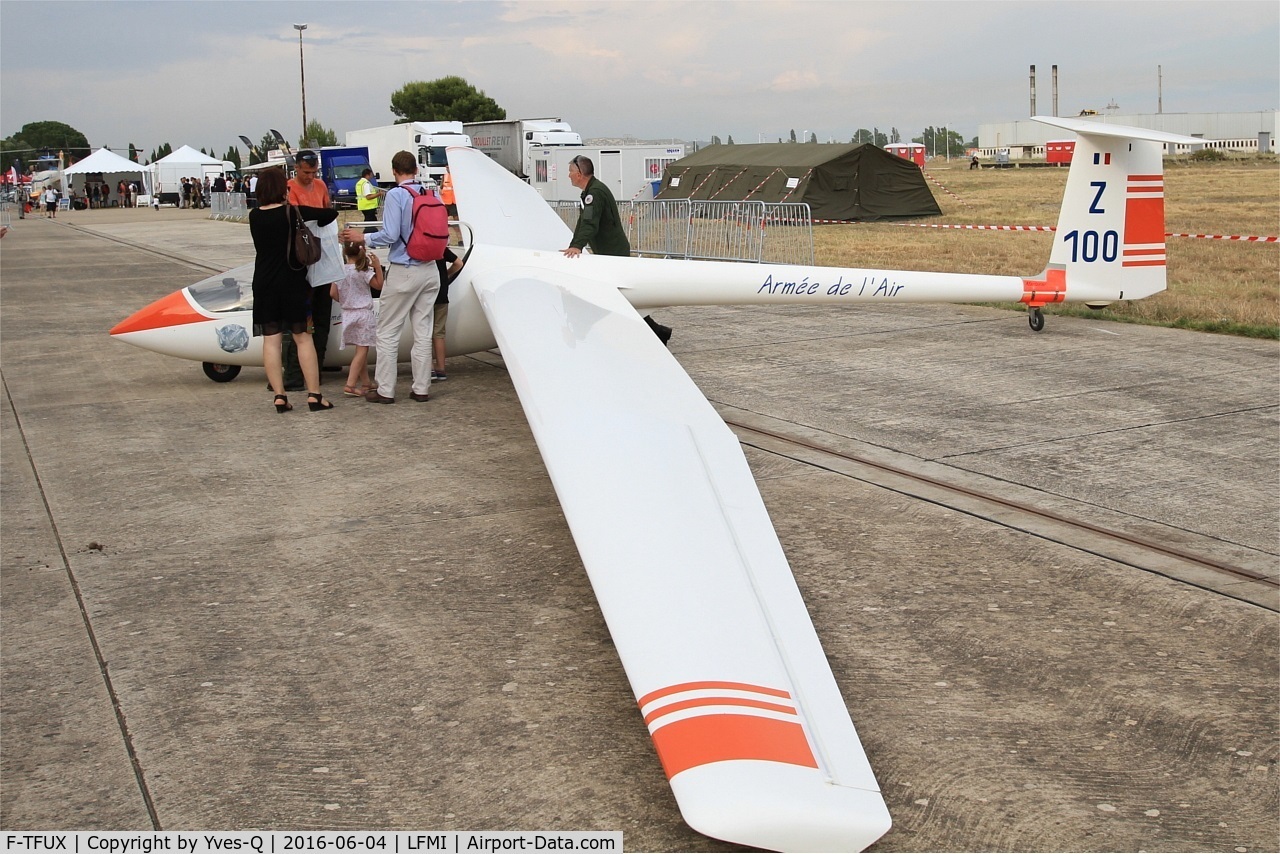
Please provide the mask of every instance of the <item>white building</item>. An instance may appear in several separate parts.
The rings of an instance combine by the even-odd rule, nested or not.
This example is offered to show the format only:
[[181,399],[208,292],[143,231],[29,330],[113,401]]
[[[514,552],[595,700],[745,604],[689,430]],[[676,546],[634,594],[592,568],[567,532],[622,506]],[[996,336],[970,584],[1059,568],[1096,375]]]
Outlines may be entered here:
[[[1225,113],[1175,113],[1080,116],[1086,120],[1151,129],[1211,140],[1206,146],[1228,151],[1249,153],[1276,152],[1276,109],[1253,112]],[[1064,138],[1062,129],[1028,119],[979,125],[978,141],[980,157],[995,157],[999,152],[1007,151],[1011,160],[1045,158],[1045,142]],[[1176,145],[1167,154],[1183,154],[1195,147]]]

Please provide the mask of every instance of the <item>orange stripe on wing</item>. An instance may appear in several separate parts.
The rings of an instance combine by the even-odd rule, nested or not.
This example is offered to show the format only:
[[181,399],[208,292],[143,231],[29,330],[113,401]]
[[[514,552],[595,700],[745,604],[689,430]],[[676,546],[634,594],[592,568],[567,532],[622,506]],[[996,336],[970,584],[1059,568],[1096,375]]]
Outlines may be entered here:
[[646,725],[658,718],[671,713],[687,709],[708,706],[738,706],[762,709],[792,715],[796,714],[794,707],[770,703],[743,698],[727,697],[702,697],[676,702],[661,706],[648,713],[644,718]]
[[786,691],[745,683],[725,681],[700,681],[683,683],[656,690],[645,695],[638,700],[639,706],[643,707],[660,698],[674,694],[698,690],[737,690],[763,694],[782,698],[790,699],[790,694]]
[[656,730],[652,737],[661,762],[669,779],[688,769],[720,761],[745,760],[771,761],[813,768],[818,767],[800,723],[746,715],[710,714],[675,721]]

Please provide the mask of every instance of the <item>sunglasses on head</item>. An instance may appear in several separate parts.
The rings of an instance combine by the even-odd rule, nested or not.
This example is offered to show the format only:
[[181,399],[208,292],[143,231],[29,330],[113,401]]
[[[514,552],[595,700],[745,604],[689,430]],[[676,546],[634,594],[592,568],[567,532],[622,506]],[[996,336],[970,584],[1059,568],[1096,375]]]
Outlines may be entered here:
[[298,156],[298,160],[309,165],[318,165],[318,156],[312,154]]

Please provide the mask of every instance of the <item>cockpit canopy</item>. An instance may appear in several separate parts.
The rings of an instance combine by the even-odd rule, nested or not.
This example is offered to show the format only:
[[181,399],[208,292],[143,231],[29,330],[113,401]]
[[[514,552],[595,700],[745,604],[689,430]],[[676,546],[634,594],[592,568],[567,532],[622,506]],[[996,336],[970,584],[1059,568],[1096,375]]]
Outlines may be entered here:
[[253,307],[252,281],[255,263],[252,262],[222,273],[216,274],[189,286],[188,291],[202,309],[212,312],[251,311]]

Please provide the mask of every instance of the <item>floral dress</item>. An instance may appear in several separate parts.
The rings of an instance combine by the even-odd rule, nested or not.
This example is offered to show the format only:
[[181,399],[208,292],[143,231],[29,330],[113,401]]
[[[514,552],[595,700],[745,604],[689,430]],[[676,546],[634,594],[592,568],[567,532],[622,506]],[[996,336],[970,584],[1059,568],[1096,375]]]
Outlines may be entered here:
[[342,308],[342,347],[357,346],[376,346],[376,317],[373,306],[373,300],[369,284],[375,274],[372,268],[362,272],[356,269],[353,264],[345,264],[344,268],[345,276],[337,283],[339,300]]

